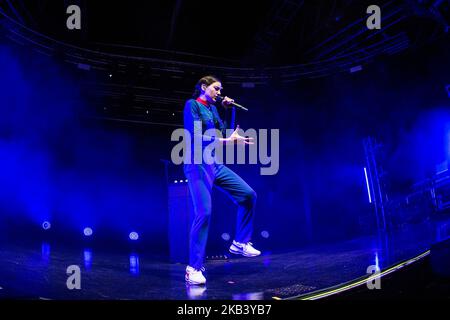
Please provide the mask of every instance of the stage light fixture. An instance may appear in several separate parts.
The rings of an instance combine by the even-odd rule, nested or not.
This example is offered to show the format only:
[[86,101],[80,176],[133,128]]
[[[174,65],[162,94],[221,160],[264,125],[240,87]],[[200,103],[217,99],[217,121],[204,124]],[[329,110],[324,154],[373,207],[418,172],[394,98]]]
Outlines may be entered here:
[[224,241],[226,241],[230,240],[230,235],[227,233],[223,233],[221,236]]
[[133,241],[137,241],[139,239],[139,235],[138,233],[133,231],[134,232],[130,232],[129,237],[129,239]]
[[42,228],[45,230],[47,230],[51,228],[51,223],[48,221],[44,221],[42,224]]
[[268,231],[265,230],[261,232],[261,236],[264,238],[266,238],[266,239],[270,237],[270,235]]
[[83,232],[86,237],[88,237],[92,235],[93,233],[93,232],[92,228],[88,227],[84,228]]

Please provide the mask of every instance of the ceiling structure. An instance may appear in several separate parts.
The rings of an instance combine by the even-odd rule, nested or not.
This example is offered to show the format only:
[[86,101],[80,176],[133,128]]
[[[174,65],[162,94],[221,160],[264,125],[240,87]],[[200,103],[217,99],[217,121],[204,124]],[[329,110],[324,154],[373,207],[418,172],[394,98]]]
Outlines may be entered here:
[[[166,1],[148,1],[133,5],[128,2],[74,0],[70,1],[38,0],[5,0],[0,3],[0,20],[3,37],[24,46],[29,46],[45,55],[54,56],[83,70],[99,72],[114,77],[104,77],[107,81],[95,83],[98,98],[112,109],[131,107],[137,115],[148,114],[148,106],[152,106],[153,114],[159,110],[167,118],[182,102],[180,96],[188,94],[183,88],[191,88],[193,81],[206,73],[218,74],[228,86],[232,85],[248,87],[263,86],[273,83],[291,83],[307,78],[315,78],[353,70],[384,56],[394,55],[410,48],[417,47],[449,35],[449,0],[380,0],[382,29],[369,31],[366,26],[367,8],[373,2],[364,0],[338,0],[316,1],[301,0],[249,1],[244,7],[241,1],[228,1],[221,6],[195,1],[178,0]],[[66,25],[66,8],[73,3],[80,6],[82,15],[82,30],[67,30]],[[170,92],[161,89],[168,83],[179,89]]]

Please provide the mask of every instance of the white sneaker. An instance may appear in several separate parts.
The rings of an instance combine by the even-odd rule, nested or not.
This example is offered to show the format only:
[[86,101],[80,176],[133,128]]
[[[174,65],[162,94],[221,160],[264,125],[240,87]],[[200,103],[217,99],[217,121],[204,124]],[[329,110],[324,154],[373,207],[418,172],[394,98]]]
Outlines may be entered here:
[[205,284],[206,282],[206,278],[203,276],[202,271],[205,271],[204,267],[199,270],[192,267],[188,265],[186,268],[185,280],[190,284],[197,285]]
[[234,254],[240,254],[246,257],[253,257],[258,256],[262,253],[258,250],[257,250],[253,247],[251,242],[244,243],[240,243],[233,240],[233,242],[229,249],[230,252]]

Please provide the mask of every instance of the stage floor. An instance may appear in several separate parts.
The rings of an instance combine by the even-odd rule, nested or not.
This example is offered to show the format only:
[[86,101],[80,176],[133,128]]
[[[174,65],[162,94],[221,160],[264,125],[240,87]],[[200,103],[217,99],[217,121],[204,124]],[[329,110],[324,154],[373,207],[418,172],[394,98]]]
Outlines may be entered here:
[[[169,263],[158,257],[142,254],[109,253],[99,250],[70,248],[46,243],[38,243],[27,245],[2,244],[0,254],[0,299],[49,299],[53,300],[88,299],[160,300],[213,299],[239,300],[282,299],[295,297],[341,284],[368,275],[367,270],[370,265],[377,265],[382,270],[425,252],[438,237],[448,236],[449,225],[448,221],[440,221],[405,227],[390,235],[382,236],[363,237],[343,242],[303,248],[299,250],[283,252],[264,252],[262,256],[252,258],[234,257],[224,260],[207,261],[206,266],[207,285],[202,287],[186,286],[184,281],[185,265]],[[81,289],[68,290],[66,283],[68,276],[65,271],[69,265],[79,265],[81,272]]]

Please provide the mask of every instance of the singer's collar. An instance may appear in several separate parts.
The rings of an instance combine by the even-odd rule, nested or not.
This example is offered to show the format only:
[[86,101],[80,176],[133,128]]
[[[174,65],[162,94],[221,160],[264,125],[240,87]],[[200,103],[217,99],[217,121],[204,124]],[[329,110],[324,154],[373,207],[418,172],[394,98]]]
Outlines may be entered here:
[[204,105],[205,106],[209,107],[209,103],[205,100],[204,100],[199,97],[195,100],[198,102]]

